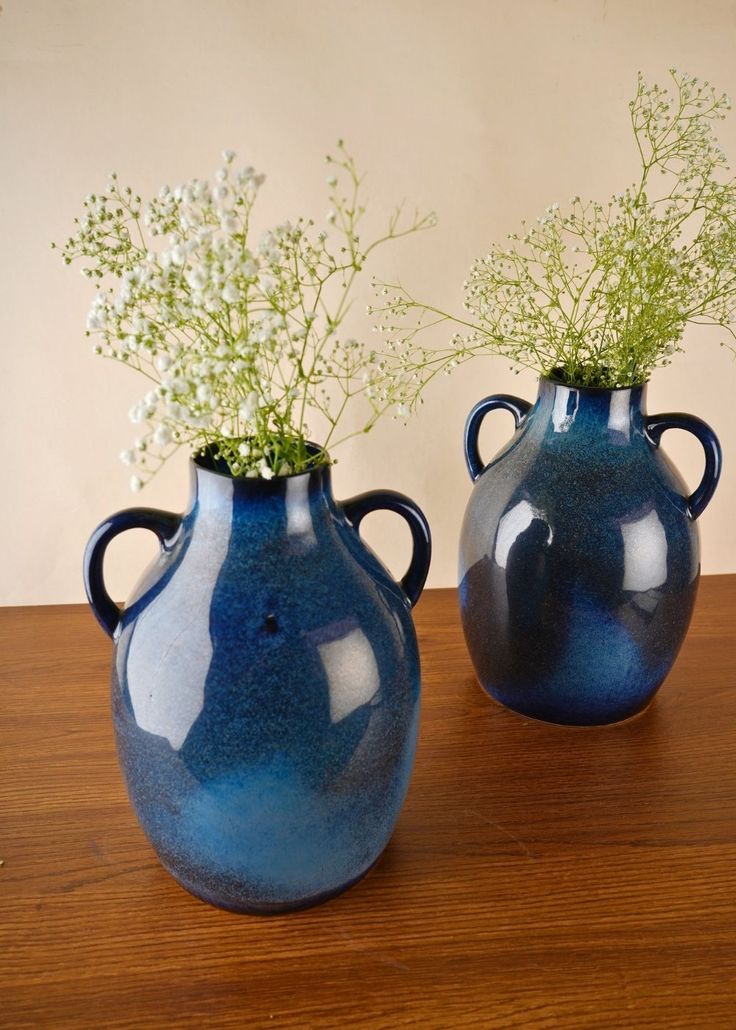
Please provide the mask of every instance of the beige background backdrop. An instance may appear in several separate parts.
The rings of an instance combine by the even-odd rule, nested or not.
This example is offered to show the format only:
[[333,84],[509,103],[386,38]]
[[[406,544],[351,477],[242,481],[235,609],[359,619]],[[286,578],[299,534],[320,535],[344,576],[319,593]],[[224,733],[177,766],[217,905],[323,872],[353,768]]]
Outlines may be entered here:
[[[2,404],[5,503],[0,510],[0,604],[81,601],[80,558],[88,533],[108,512],[136,503],[181,510],[187,495],[186,457],[176,460],[134,501],[117,455],[133,438],[125,413],[140,391],[135,375],[93,357],[82,333],[91,290],[78,273],[64,268],[48,241],[64,239],[86,193],[103,187],[110,169],[141,192],[213,171],[225,146],[269,175],[260,203],[264,224],[303,213],[322,216],[326,209],[324,153],[343,135],[366,172],[373,216],[404,196],[439,213],[439,228],[378,257],[374,270],[399,277],[421,294],[458,306],[466,269],[489,243],[573,192],[602,198],[625,185],[637,172],[626,107],[639,67],[654,78],[674,63],[736,96],[736,5],[730,0],[440,0],[267,0],[4,0],[0,20],[0,164]],[[488,358],[437,384],[420,415],[407,428],[390,421],[343,449],[335,475],[337,497],[380,486],[403,490],[426,508],[436,543],[430,585],[454,585],[457,535],[470,488],[461,453],[461,430],[471,404],[488,392],[509,391],[533,397],[533,376],[512,376],[502,362]],[[691,332],[686,356],[654,379],[649,410],[686,410],[710,420],[725,445],[726,469],[718,495],[701,521],[704,572],[736,572],[733,530],[736,483],[735,363],[708,332]],[[125,596],[155,543],[138,531],[110,548],[108,580],[113,596]],[[398,518],[377,514],[367,526],[367,537],[397,572],[406,560],[407,539]],[[669,433],[665,446],[692,485],[701,473],[699,445],[683,434]],[[511,430],[507,416],[497,415],[484,428],[484,451],[489,457]],[[736,114],[721,129],[726,150],[736,162]],[[358,311],[354,330],[370,332],[370,321]]]

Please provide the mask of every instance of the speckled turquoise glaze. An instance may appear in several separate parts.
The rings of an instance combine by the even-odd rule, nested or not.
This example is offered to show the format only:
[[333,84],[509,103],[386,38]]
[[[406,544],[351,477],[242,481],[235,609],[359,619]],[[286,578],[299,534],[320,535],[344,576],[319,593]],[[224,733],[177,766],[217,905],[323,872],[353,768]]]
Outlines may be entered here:
[[[543,377],[535,405],[503,394],[486,398],[473,409],[466,424],[465,455],[474,486],[462,529],[459,567],[462,620],[468,648],[481,684],[499,702],[525,715],[550,722],[585,725],[622,721],[645,708],[670,670],[685,635],[695,600],[700,567],[697,519],[715,491],[721,464],[720,446],[712,430],[698,418],[681,414],[645,415],[645,387],[613,390],[573,388]],[[693,432],[703,445],[706,461],[703,479],[692,496],[658,445],[663,432],[671,427]],[[512,412],[517,429],[507,446],[484,468],[478,452],[478,433],[485,414],[498,408]]]
[[[203,457],[192,462],[192,502],[183,517],[149,509],[133,509],[111,516],[92,535],[84,562],[89,601],[103,628],[114,638],[112,701],[119,757],[134,809],[161,862],[185,888],[206,901],[231,910],[264,913],[305,907],[338,893],[363,876],[387,845],[406,793],[417,737],[420,682],[419,658],[410,609],[422,590],[430,559],[429,531],[423,515],[409,499],[391,492],[374,492],[338,505],[332,497],[329,467],[274,480],[234,479]],[[141,526],[157,533],[162,549],[122,611],[106,595],[102,577],[103,551],[121,530]],[[415,542],[411,566],[398,585],[356,532],[363,516],[376,508],[389,508],[407,519]]]

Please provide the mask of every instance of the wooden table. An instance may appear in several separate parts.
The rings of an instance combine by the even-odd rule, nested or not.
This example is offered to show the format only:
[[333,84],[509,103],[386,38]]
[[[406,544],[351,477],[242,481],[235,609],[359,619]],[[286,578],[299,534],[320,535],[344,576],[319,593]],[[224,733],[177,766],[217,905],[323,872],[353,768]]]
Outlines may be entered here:
[[528,721],[496,706],[477,687],[462,641],[453,591],[428,591],[416,612],[424,665],[423,733],[411,792],[392,843],[373,874],[352,890],[321,907],[283,917],[242,917],[213,909],[187,895],[159,866],[129,808],[116,764],[108,707],[109,642],[82,606],[0,610],[1,869],[0,876],[0,1025],[6,1028],[86,1028],[272,1027],[605,1028],[736,1028],[736,576],[704,579],[692,628],[675,669],[652,708],[639,719],[611,729],[565,729]]

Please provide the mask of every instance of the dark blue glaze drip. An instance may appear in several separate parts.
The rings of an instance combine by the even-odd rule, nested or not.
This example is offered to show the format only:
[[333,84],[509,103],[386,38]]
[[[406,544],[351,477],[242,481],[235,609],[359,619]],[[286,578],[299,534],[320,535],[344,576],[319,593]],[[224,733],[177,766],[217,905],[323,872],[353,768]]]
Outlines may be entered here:
[[[460,604],[466,640],[480,683],[496,700],[524,714],[547,721],[574,724],[611,723],[633,716],[647,705],[672,666],[687,629],[695,599],[699,573],[699,544],[695,519],[714,491],[720,468],[720,449],[712,430],[695,417],[678,414],[648,417],[644,412],[645,386],[615,390],[572,388],[545,377],[533,408],[517,398],[491,397],[476,406],[466,427],[466,460],[476,484],[465,515],[460,548]],[[663,430],[684,427],[697,435],[706,450],[706,471],[701,484],[692,496],[658,445]],[[478,458],[477,436],[484,413],[499,407],[512,411],[517,428],[510,442],[484,470]]]

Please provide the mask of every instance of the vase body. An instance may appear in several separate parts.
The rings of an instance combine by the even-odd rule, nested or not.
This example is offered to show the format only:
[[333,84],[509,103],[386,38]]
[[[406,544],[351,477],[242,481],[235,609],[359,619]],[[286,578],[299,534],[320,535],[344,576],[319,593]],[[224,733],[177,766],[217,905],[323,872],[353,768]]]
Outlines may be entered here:
[[[408,597],[358,535],[348,508],[333,501],[328,467],[269,481],[233,478],[192,462],[192,496],[185,515],[146,525],[142,508],[112,518],[155,530],[162,544],[160,556],[147,570],[126,607],[106,622],[114,637],[112,704],[119,759],[134,809],[161,862],[186,889],[206,901],[235,911],[270,912],[298,908],[324,900],[359,879],[379,857],[391,834],[407,789],[417,737],[420,681],[417,646]],[[100,541],[113,535],[108,521],[94,535],[87,551],[93,570],[101,560]],[[429,559],[428,541],[421,560],[424,576]]]
[[[509,397],[489,397],[472,412],[466,431],[466,456],[475,484],[462,527],[459,568],[462,622],[470,654],[480,683],[493,698],[518,712],[545,721],[580,725],[618,722],[646,708],[671,667],[685,635],[695,600],[700,568],[697,516],[712,495],[721,465],[717,440],[705,423],[685,415],[647,416],[644,407],[646,386],[614,390],[573,388],[543,377],[535,405]],[[706,476],[693,496],[659,447],[659,436],[668,427],[694,431],[706,449]],[[508,446],[483,470],[478,458],[477,431],[485,412],[499,407],[511,410],[518,426]]]

